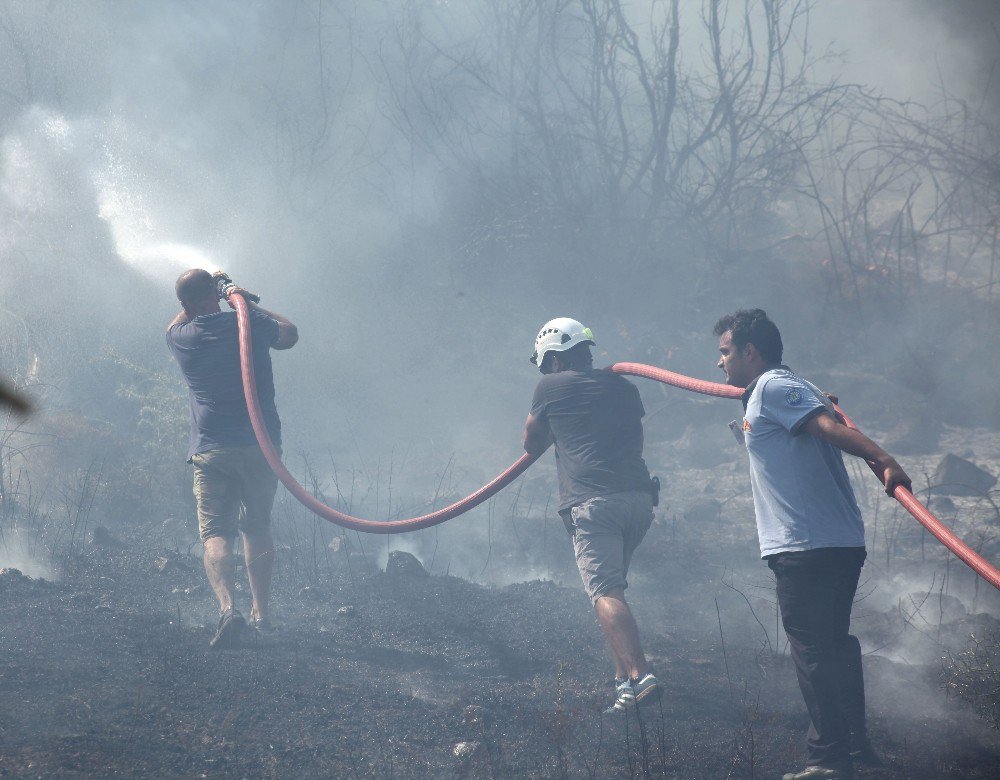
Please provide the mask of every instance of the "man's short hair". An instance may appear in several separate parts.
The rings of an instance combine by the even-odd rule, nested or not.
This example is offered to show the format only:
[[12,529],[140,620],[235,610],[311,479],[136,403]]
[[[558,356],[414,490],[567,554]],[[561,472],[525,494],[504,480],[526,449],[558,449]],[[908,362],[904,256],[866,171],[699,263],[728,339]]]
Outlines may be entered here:
[[547,351],[542,362],[542,367],[543,371],[550,367],[553,356],[558,357],[563,366],[569,369],[576,370],[584,370],[592,367],[593,361],[589,343],[582,342],[565,351]]
[[175,290],[178,300],[185,305],[198,303],[210,298],[217,299],[218,295],[216,289],[215,280],[210,273],[202,269],[191,269],[180,275],[175,284]]
[[779,330],[762,309],[741,310],[721,317],[714,327],[714,334],[720,337],[728,331],[733,344],[741,350],[749,343],[754,344],[763,359],[769,364],[780,364],[782,360],[783,346]]

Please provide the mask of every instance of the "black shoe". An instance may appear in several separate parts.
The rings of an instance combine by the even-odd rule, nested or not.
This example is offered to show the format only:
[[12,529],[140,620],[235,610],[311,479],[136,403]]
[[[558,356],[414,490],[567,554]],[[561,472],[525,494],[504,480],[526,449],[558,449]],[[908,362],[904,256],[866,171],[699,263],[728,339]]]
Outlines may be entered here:
[[241,636],[247,624],[242,615],[234,607],[222,612],[217,630],[210,643],[210,648],[216,650],[232,649],[239,646]]
[[268,617],[251,617],[249,623],[249,627],[256,632],[263,634],[270,634],[274,632],[274,626]]

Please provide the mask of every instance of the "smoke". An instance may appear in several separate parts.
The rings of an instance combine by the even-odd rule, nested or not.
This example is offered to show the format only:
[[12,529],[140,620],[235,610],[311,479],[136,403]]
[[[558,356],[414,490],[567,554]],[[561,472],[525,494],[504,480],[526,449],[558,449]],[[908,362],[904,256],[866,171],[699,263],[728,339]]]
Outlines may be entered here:
[[[323,486],[353,467],[365,472],[366,489],[384,498],[361,506],[384,518],[475,490],[520,455],[521,428],[538,374],[527,360],[538,327],[553,316],[574,316],[594,328],[599,365],[633,358],[716,378],[711,325],[724,310],[761,304],[780,322],[795,366],[818,367],[832,360],[857,369],[859,344],[830,337],[830,322],[856,318],[833,281],[820,288],[809,275],[775,277],[774,266],[756,265],[766,251],[726,246],[715,269],[738,266],[739,274],[704,273],[690,235],[660,244],[646,274],[624,247],[634,224],[631,202],[621,206],[621,243],[591,240],[610,217],[593,218],[582,195],[568,217],[528,187],[518,208],[489,200],[508,183],[497,173],[532,113],[519,96],[472,89],[416,92],[440,73],[461,70],[453,52],[479,52],[477,41],[495,42],[486,3],[160,2],[39,3],[23,0],[0,6],[0,302],[24,326],[51,403],[91,422],[113,416],[116,387],[86,364],[107,345],[181,384],[162,342],[162,328],[177,311],[171,282],[186,267],[222,268],[299,326],[301,342],[273,358],[286,455],[297,470],[306,455]],[[943,92],[997,108],[993,3],[854,2],[815,3],[809,38],[813,54],[837,48],[843,57],[819,66],[816,77],[852,81],[894,97],[934,103]],[[531,507],[510,511],[508,499],[417,541],[391,541],[444,571],[501,584],[531,577],[573,582],[572,560],[533,557],[533,540],[563,533],[539,487]],[[643,386],[648,410],[667,409],[647,424],[648,440],[669,439],[690,407]],[[779,199],[766,220],[753,222],[769,243],[796,242],[794,209]],[[882,376],[897,343],[864,345]],[[700,37],[681,43],[694,68],[706,59]],[[885,412],[885,390],[871,391],[869,420]],[[650,37],[642,4],[627,5],[639,29]],[[552,229],[541,237],[527,229],[533,218]],[[460,144],[447,134],[457,123],[465,133]],[[550,456],[546,456],[545,484],[554,487]],[[862,380],[839,377],[838,391]],[[425,41],[457,48],[434,53]],[[696,432],[714,413],[695,419]],[[819,268],[823,255],[803,260]],[[14,360],[0,370],[17,375]],[[685,9],[685,26],[699,15]]]
[[15,529],[10,529],[0,535],[0,568],[16,568],[27,577],[55,580],[54,571],[51,566],[44,562],[45,555],[35,553],[35,546],[30,539],[26,538]]
[[818,46],[828,39],[841,55],[838,61],[839,79],[864,84],[894,98],[932,104],[947,96],[966,101],[974,112],[981,107],[995,121],[1000,110],[1000,5],[990,0],[968,0],[946,4],[929,0],[886,0],[876,3],[848,0],[835,3],[816,3],[812,11],[812,35]]

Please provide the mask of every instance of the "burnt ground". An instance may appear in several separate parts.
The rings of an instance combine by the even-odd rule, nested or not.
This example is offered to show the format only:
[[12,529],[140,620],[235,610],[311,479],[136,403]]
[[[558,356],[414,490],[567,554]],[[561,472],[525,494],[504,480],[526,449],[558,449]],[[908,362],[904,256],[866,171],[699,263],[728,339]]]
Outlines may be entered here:
[[[279,630],[236,651],[212,652],[206,647],[214,625],[213,608],[197,558],[164,549],[142,549],[139,543],[88,544],[73,563],[73,573],[54,583],[9,572],[0,578],[0,777],[662,777],[675,778],[774,777],[801,764],[805,718],[788,655],[742,638],[740,627],[716,608],[719,598],[702,592],[701,617],[672,625],[668,616],[679,604],[696,601],[718,552],[708,544],[678,546],[662,522],[651,533],[632,590],[650,656],[667,689],[660,707],[626,718],[602,718],[598,710],[609,701],[608,673],[599,633],[581,589],[544,580],[489,588],[452,576],[377,572],[358,551],[326,557],[327,568],[305,586],[292,549],[282,549],[275,601]],[[990,778],[1000,774],[1000,735],[940,688],[940,666],[896,662],[874,655],[866,657],[872,731],[890,766],[865,778]],[[664,569],[687,572],[689,587],[658,595],[655,587]],[[954,636],[998,622],[982,613],[944,627]],[[458,743],[467,743],[468,755],[455,755]],[[890,613],[867,616],[892,622]]]
[[[723,425],[718,440],[694,427],[674,439],[647,442],[647,461],[667,479],[656,520],[634,560],[628,593],[651,661],[666,690],[660,707],[627,717],[608,719],[598,713],[611,699],[610,676],[602,638],[581,588],[561,525],[548,508],[555,480],[551,460],[538,463],[519,485],[461,520],[402,537],[361,537],[313,520],[281,491],[274,524],[278,550],[273,605],[278,631],[221,654],[207,648],[217,618],[189,521],[147,519],[99,533],[100,505],[67,521],[23,517],[2,527],[7,552],[35,537],[34,559],[50,562],[49,579],[0,574],[0,777],[416,777],[475,778],[565,777],[772,778],[803,765],[806,716],[776,613],[771,575],[758,559],[746,471]],[[851,623],[864,648],[870,730],[889,767],[861,778],[1000,778],[1000,715],[994,690],[1000,645],[1000,594],[976,579],[913,523],[854,462],[850,468],[866,520],[869,553]],[[932,500],[944,520],[992,561],[1000,560],[1000,511],[995,493]],[[931,473],[944,450],[962,453],[1000,474],[1000,441],[994,431],[954,429],[942,433],[940,448],[903,460],[913,476]],[[388,548],[415,552],[427,569],[385,572]],[[993,655],[974,659],[963,678],[955,678],[953,659],[968,648],[973,636]],[[469,471],[453,479],[474,486],[493,474]],[[421,505],[397,508],[406,515],[427,510]],[[241,590],[237,603],[247,612],[249,595]]]

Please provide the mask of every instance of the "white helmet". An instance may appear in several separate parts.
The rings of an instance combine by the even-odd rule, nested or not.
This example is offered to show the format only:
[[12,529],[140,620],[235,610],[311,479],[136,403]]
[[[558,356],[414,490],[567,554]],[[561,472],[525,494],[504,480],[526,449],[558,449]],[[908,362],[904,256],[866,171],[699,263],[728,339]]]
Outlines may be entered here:
[[542,328],[535,340],[535,350],[529,361],[540,368],[547,352],[564,352],[582,343],[595,344],[592,331],[576,320],[564,317],[560,317],[549,321]]

